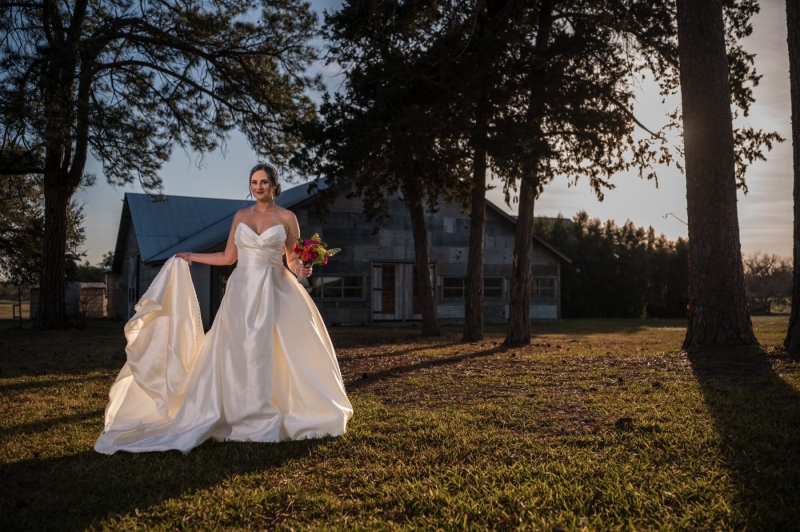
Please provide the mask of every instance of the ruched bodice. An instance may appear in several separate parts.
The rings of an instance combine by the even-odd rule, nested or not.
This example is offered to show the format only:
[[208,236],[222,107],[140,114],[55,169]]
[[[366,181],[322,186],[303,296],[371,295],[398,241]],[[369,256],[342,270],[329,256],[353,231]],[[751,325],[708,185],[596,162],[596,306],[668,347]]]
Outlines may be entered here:
[[254,265],[260,266],[264,265],[283,266],[282,257],[287,236],[285,227],[281,225],[272,226],[259,235],[254,230],[244,223],[239,223],[235,231],[234,243],[236,243],[239,257],[238,266]]
[[211,329],[205,336],[200,325],[200,311],[186,261],[170,258],[136,307],[137,314],[125,325],[128,361],[112,388],[105,418],[105,429],[95,445],[96,451],[111,454],[119,450],[134,452],[178,449],[186,452],[207,439],[268,442],[343,434],[352,412],[333,347],[314,302],[281,261],[287,236],[284,225],[272,226],[259,235],[242,222],[235,228],[234,237],[239,260],[227,283],[225,293]]

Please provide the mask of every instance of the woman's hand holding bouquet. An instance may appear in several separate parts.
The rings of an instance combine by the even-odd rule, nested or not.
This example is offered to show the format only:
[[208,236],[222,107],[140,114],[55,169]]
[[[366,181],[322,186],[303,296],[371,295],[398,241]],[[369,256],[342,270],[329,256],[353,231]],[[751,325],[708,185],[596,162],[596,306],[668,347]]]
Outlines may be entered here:
[[327,243],[321,241],[319,234],[315,233],[310,239],[303,239],[296,236],[296,242],[292,247],[298,258],[306,268],[313,265],[320,264],[324,265],[328,263],[328,258],[342,250],[338,248],[327,249]]

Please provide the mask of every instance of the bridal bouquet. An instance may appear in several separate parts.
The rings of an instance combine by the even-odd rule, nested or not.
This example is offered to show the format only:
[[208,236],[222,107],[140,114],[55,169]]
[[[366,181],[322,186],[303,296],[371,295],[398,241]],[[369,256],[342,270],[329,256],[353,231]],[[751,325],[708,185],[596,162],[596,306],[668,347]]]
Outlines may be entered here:
[[302,239],[296,236],[296,242],[292,248],[302,262],[306,266],[318,264],[327,264],[329,256],[330,257],[342,250],[338,248],[327,249],[327,244],[321,241],[319,236],[316,232],[310,239]]

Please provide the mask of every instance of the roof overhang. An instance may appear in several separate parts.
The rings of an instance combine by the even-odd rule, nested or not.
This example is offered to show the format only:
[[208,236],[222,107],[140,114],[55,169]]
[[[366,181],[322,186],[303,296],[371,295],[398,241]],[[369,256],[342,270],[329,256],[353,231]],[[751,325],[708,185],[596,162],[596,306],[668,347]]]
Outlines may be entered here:
[[[543,239],[533,233],[533,240],[543,246],[568,264],[572,264],[571,259],[558,250]],[[487,199],[487,205],[493,209],[497,213],[516,227],[517,219],[507,213],[497,205]]]

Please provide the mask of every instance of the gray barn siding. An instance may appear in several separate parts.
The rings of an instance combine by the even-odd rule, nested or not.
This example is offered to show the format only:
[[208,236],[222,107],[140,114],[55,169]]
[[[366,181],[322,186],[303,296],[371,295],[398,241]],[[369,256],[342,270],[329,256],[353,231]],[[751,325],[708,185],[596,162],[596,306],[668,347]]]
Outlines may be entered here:
[[118,279],[116,279],[120,286],[117,290],[115,286],[114,308],[109,310],[110,315],[119,317],[125,319],[129,319],[128,304],[128,300],[129,258],[140,254],[134,229],[132,224],[130,224],[125,238],[125,254]]
[[213,319],[211,313],[212,309],[211,292],[211,276],[212,268],[210,265],[197,263],[192,265],[190,269],[192,280],[199,303],[203,325],[206,330],[210,329]]
[[140,293],[137,297],[141,297],[151,284],[159,272],[162,265],[149,265],[140,263]]
[[[126,252],[122,265],[120,280],[122,284],[123,297],[118,299],[119,309],[119,314],[128,319],[132,316],[129,303],[129,291],[130,287],[129,283],[132,273],[130,272],[131,260],[135,258],[139,264],[139,287],[141,292],[141,258],[139,254],[139,248],[133,224],[129,224],[125,247]],[[142,295],[137,292],[136,300]]]
[[[407,207],[400,201],[393,199],[389,201],[389,215],[379,230],[374,234],[375,222],[366,219],[360,199],[347,199],[343,195],[332,202],[326,221],[320,218],[312,202],[295,211],[300,222],[303,235],[309,236],[317,231],[331,247],[340,247],[344,250],[332,259],[329,265],[315,268],[316,275],[359,275],[365,278],[365,299],[357,301],[349,300],[317,300],[317,304],[326,322],[332,323],[347,322],[362,323],[370,321],[370,297],[372,293],[370,269],[372,262],[411,262],[415,260],[412,230]],[[437,315],[443,320],[458,320],[464,317],[463,301],[443,301],[441,297],[441,277],[466,277],[467,270],[469,238],[471,223],[459,204],[441,204],[437,212],[426,214],[426,224],[431,260],[434,264],[434,285],[436,289]],[[492,209],[487,209],[484,277],[503,277],[509,285],[512,269],[515,225]],[[487,299],[484,303],[484,317],[487,322],[505,322],[508,311],[508,287],[504,299]],[[535,303],[531,304],[531,316],[537,319],[553,319],[560,316],[560,309],[557,303]],[[532,262],[540,264],[557,264],[561,260],[535,241]]]
[[484,321],[492,323],[498,323],[506,321],[507,317],[506,314],[507,310],[506,309],[507,306],[504,301],[503,303],[492,303],[484,304]]
[[[115,309],[109,309],[109,315],[118,316],[127,320],[134,315],[133,304],[129,305],[128,294],[131,259],[135,258],[138,268],[136,292],[133,297],[136,303],[144,295],[161,269],[163,264],[143,263],[133,223],[128,226],[128,233],[126,237],[125,254],[117,281],[123,286],[118,290],[114,299]],[[195,283],[196,288],[203,289]]]

